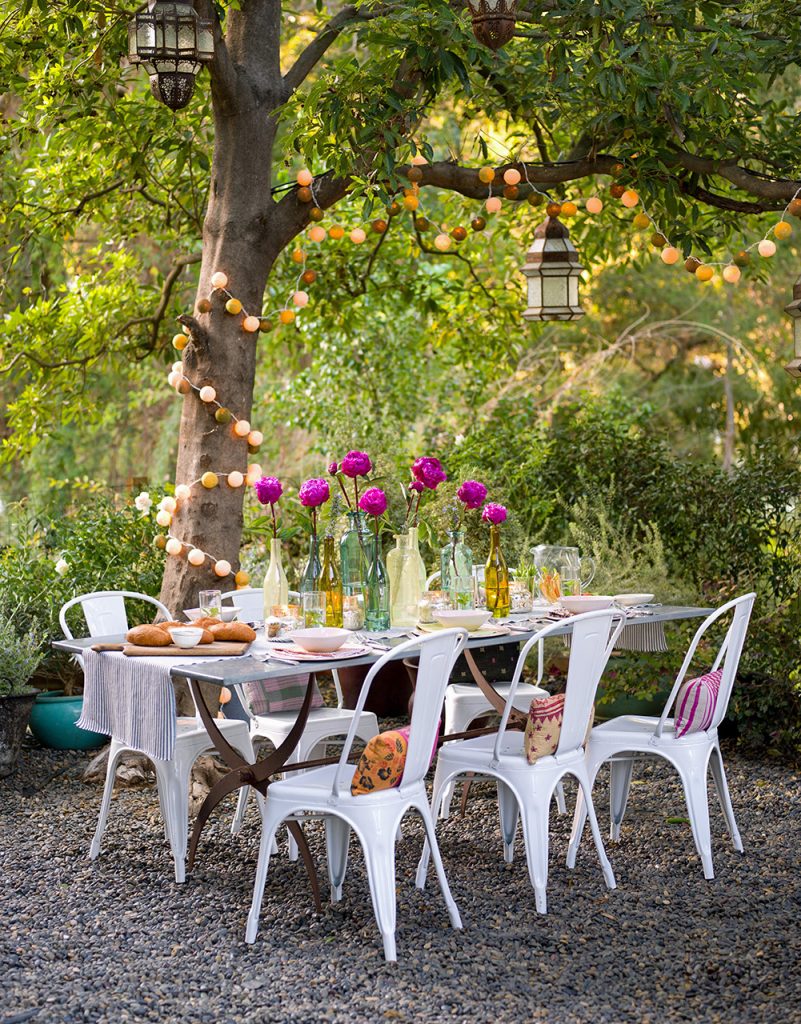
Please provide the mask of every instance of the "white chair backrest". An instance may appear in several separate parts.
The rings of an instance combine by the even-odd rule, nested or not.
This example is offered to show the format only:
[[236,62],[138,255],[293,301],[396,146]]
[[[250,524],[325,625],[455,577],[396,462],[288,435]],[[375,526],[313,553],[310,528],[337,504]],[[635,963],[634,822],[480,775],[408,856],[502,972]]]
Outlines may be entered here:
[[371,666],[362,686],[349,731],[345,741],[335,777],[332,792],[334,797],[349,791],[354,768],[348,761],[357,726],[373,681],[388,661],[400,659],[414,651],[419,651],[419,661],[406,760],[400,790],[421,781],[428,771],[447,685],[455,662],[464,647],[468,633],[462,629],[449,629],[419,638],[414,638],[394,648]]
[[678,696],[679,691],[690,668],[699,643],[703,636],[713,623],[733,610],[732,619],[710,671],[722,668],[722,675],[713,717],[709,729],[716,728],[725,717],[746,636],[756,594],[751,592],[726,603],[709,615],[695,633],[656,728],[655,735],[661,736],[666,722]]
[[[625,623],[625,615],[619,611],[611,608],[577,615],[571,618],[572,634],[563,721],[557,755],[582,746],[599,681],[615,643]],[[493,755],[495,763],[499,761],[503,739],[528,653],[535,644],[539,645],[541,658],[544,639],[563,630],[564,622],[554,622],[544,627],[526,642],[519,656],[496,737]]]
[[239,618],[243,621],[264,621],[264,595],[263,588],[245,587],[240,589],[227,592],[222,595],[222,601],[229,603],[242,609]]
[[125,598],[140,600],[153,605],[160,611],[166,622],[172,620],[172,616],[168,609],[158,600],[150,596],[136,592],[120,591],[103,591],[77,596],[63,605],[59,613],[59,621],[66,639],[73,639],[73,635],[67,623],[66,612],[76,604],[80,604],[87,625],[89,637],[108,636],[125,633],[129,627],[125,605]]

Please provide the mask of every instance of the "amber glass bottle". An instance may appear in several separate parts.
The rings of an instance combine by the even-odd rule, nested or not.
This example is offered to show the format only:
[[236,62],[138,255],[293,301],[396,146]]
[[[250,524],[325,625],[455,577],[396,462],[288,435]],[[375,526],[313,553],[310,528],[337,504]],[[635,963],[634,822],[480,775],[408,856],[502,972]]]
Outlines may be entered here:
[[508,569],[500,545],[500,527],[494,523],[490,528],[490,550],[485,569],[485,579],[486,607],[492,612],[493,618],[504,618],[510,614],[510,597]]
[[335,540],[333,536],[326,536],[324,540],[322,566],[318,582],[318,590],[325,594],[325,626],[342,628],[343,623],[343,599],[342,582],[336,563],[336,555]]

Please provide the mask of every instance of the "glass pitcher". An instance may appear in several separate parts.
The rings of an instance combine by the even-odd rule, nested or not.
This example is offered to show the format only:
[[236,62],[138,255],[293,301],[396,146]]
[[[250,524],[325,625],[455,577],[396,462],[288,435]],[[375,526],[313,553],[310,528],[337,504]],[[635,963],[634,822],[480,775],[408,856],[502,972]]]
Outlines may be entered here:
[[539,545],[531,549],[536,578],[541,595],[550,603],[555,603],[563,596],[580,596],[584,588],[589,585],[595,573],[595,563],[591,557],[581,557],[577,547]]

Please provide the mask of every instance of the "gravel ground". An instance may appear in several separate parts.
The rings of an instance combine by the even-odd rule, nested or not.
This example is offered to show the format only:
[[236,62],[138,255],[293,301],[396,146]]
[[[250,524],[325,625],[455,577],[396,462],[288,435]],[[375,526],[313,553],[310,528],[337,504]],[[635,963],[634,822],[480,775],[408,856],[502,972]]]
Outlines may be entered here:
[[[620,888],[608,893],[586,838],[573,874],[564,868],[570,818],[553,815],[548,916],[536,915],[519,835],[518,856],[511,867],[503,863],[494,802],[487,788],[471,798],[466,817],[439,826],[441,850],[465,929],[453,932],[434,883],[421,895],[413,886],[422,829],[410,816],[398,854],[398,964],[386,966],[372,913],[362,858],[354,848],[342,904],[315,915],[303,867],[273,857],[258,940],[251,948],[243,942],[260,830],[253,806],[247,826],[236,840],[227,833],[233,806],[224,804],[206,830],[199,865],[184,887],[176,887],[152,789],[121,790],[113,804],[104,852],[93,865],[86,858],[101,793],[80,780],[90,756],[26,747],[18,772],[0,786],[0,853],[3,881],[0,920],[0,1016],[1,1024],[146,1021],[227,1024],[388,1021],[531,1022],[552,1024],[659,1023],[678,1021],[769,1024],[801,1021],[798,921],[801,914],[801,796],[798,773],[778,766],[745,761],[727,750],[728,779],[747,854],[743,858],[730,847],[717,805],[712,812],[716,880],[705,883],[692,843],[680,788],[665,766],[645,766],[633,791],[620,845],[607,844]],[[310,840],[322,868],[324,852],[319,825],[310,827]],[[602,821],[606,818],[606,779],[601,777],[595,794]]]

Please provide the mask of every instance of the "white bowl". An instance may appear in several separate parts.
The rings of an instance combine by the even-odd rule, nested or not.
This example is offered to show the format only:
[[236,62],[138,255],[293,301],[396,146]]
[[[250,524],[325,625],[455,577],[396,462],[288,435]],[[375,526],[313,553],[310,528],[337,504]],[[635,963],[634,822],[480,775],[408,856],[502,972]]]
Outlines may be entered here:
[[196,646],[202,638],[203,632],[203,628],[188,626],[186,627],[172,627],[168,631],[172,640],[175,645],[181,648],[191,648]]
[[470,631],[479,630],[491,617],[491,612],[483,609],[470,610],[465,608],[460,610],[447,610],[434,613],[435,620],[444,626],[451,628],[464,628]]
[[581,613],[605,609],[611,607],[614,601],[613,597],[605,595],[582,595],[584,596],[562,597],[560,600],[561,607],[573,614],[577,614]]
[[291,635],[292,640],[300,647],[311,653],[332,653],[339,649],[350,635],[349,631],[334,627],[313,627],[294,631]]
[[629,607],[648,604],[652,602],[655,595],[646,593],[623,593],[614,595],[614,601],[619,605],[625,607]]
[[[242,609],[240,607],[223,605],[221,609],[220,617],[222,622],[230,622],[235,620]],[[198,608],[192,608],[188,609],[184,609],[184,613],[190,621],[194,621],[202,617],[202,611]]]

